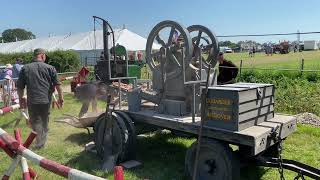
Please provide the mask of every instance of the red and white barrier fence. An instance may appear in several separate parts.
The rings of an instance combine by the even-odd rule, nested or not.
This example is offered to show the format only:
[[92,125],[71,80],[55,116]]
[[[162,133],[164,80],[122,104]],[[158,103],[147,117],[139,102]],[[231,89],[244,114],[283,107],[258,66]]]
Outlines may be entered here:
[[[10,157],[14,158],[13,162],[5,173],[2,179],[9,179],[10,176],[19,162],[22,168],[24,180],[27,180],[31,178],[35,178],[36,176],[35,172],[30,168],[28,166],[25,160],[31,161],[35,164],[49,171],[66,178],[76,180],[103,180],[103,178],[91,175],[69,167],[65,166],[53,161],[47,159],[41,156],[36,154],[27,148],[35,138],[35,133],[33,132],[30,134],[26,141],[23,145],[17,140],[21,139],[21,134],[19,130],[15,130],[15,136],[18,139],[15,139],[6,132],[0,127],[0,148],[4,150]],[[117,177],[121,176],[123,180],[123,175],[117,173]],[[114,171],[120,173],[119,169]],[[122,173],[124,172],[121,170]]]
[[121,166],[116,166],[114,169],[114,180],[124,180],[123,167]]
[[[30,179],[30,177],[34,179],[37,175],[35,171],[33,171],[31,167],[28,167],[26,160],[9,149],[8,144],[7,146],[1,138],[0,139],[0,148],[2,148],[9,156],[9,157],[13,158],[13,160],[9,167],[5,172],[3,178],[2,176],[2,180],[8,180],[20,162],[21,168],[23,171],[23,175],[24,179]],[[33,131],[32,131],[24,144],[25,147],[29,147],[32,142],[35,138],[36,137],[36,133]],[[17,129],[14,131],[16,140],[21,144],[22,140],[21,137],[21,133],[20,129]]]
[[4,107],[0,109],[0,115],[2,115],[15,110],[20,108],[20,105],[18,104],[16,104],[8,107]]

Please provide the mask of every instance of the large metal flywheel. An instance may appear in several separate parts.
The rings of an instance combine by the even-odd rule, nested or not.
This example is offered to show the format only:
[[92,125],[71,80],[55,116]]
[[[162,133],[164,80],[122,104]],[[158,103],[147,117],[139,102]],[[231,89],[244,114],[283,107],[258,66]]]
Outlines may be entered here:
[[212,68],[217,64],[217,56],[219,52],[218,41],[214,33],[208,28],[204,26],[200,25],[193,25],[186,28],[189,32],[192,39],[193,49],[193,55],[192,60],[199,60],[199,56],[202,55],[202,67],[203,65],[206,69],[210,63]]
[[[153,28],[149,35],[147,40],[146,51],[146,61],[152,72],[167,79],[171,79],[176,77],[182,73],[182,59],[183,57],[186,66],[190,63],[192,56],[192,50],[193,48],[191,39],[188,30],[178,23],[173,21],[162,21]],[[178,51],[183,55],[177,58]],[[167,36],[169,38],[163,38]]]

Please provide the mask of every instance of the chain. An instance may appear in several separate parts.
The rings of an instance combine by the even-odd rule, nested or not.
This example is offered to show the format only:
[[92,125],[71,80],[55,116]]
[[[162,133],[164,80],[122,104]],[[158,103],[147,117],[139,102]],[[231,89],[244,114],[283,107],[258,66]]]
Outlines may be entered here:
[[295,180],[299,180],[301,177],[301,180],[305,180],[304,176],[300,171],[298,174],[294,179]]
[[282,146],[282,141],[280,141],[278,145],[278,150],[279,154],[278,157],[279,164],[278,171],[280,175],[280,180],[285,180],[284,175],[283,162],[282,157],[281,153],[282,154],[283,147]]

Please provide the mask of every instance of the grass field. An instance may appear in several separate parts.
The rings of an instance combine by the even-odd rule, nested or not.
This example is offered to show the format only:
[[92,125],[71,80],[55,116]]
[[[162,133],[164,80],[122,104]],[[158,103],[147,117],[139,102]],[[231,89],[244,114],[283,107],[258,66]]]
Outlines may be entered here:
[[275,54],[272,56],[268,56],[264,53],[257,53],[256,52],[255,57],[249,57],[248,53],[235,53],[225,54],[225,58],[234,62],[238,65],[240,65],[240,61],[243,60],[243,67],[258,67],[271,68],[269,67],[278,68],[289,68],[300,69],[301,65],[301,60],[303,59],[305,60],[304,69],[320,69],[320,51],[302,51],[304,52],[294,53],[292,52],[288,54]]
[[[144,137],[139,137],[138,142],[137,159],[143,163],[142,167],[135,170],[125,171],[125,179],[129,180],[133,179],[172,180],[185,179],[184,174],[184,156],[187,149],[194,141],[194,139],[178,138],[174,136],[169,132],[160,132]],[[88,135],[85,129],[77,129],[66,125],[53,122],[54,118],[59,117],[63,113],[77,114],[80,107],[80,103],[73,99],[72,95],[66,95],[65,107],[61,110],[54,109],[51,114],[51,118],[48,143],[44,149],[35,151],[37,153],[50,159],[77,169],[100,176],[113,179],[112,175],[104,173],[98,170],[101,162],[96,155],[88,152],[83,152],[84,145],[88,142],[92,140],[92,136]],[[316,167],[320,167],[320,157],[317,152],[320,148],[320,129],[308,126],[299,126],[298,131],[288,138],[284,144],[285,149],[284,154],[285,158],[297,160],[311,165]],[[242,175],[242,179],[250,180],[251,179],[280,179],[276,169],[252,167],[241,170]],[[18,115],[15,113],[0,117],[0,127],[12,134],[13,130],[14,118]],[[34,165],[34,169],[39,173],[41,179],[45,180],[50,179],[64,179],[39,168]],[[0,152],[0,172],[4,172],[11,161],[3,152]],[[24,139],[30,131],[22,121],[19,126],[22,130]],[[21,179],[20,169],[17,169],[12,179]],[[288,179],[292,179],[295,174],[291,172],[285,171],[285,175]],[[104,103],[100,103],[101,109]]]

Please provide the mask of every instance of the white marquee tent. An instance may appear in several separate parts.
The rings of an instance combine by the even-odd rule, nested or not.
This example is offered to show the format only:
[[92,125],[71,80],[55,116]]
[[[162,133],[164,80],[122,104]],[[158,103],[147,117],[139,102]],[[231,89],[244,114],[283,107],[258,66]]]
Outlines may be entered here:
[[[37,48],[43,48],[48,51],[61,50],[73,50],[77,51],[80,55],[82,60],[94,57],[101,52],[103,48],[102,29],[97,31],[92,31],[81,33],[71,34],[63,36],[56,36],[44,38],[40,38],[15,42],[7,43],[0,43],[0,53],[4,53],[27,52],[32,51]],[[144,51],[146,47],[146,39],[141,36],[126,29],[115,29],[115,43],[123,46],[129,51]],[[112,39],[109,35],[109,48],[113,47],[112,46]],[[161,47],[157,44],[153,44],[153,48],[158,49]]]

